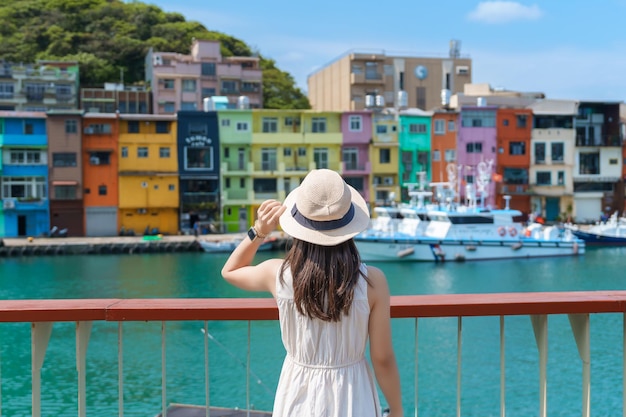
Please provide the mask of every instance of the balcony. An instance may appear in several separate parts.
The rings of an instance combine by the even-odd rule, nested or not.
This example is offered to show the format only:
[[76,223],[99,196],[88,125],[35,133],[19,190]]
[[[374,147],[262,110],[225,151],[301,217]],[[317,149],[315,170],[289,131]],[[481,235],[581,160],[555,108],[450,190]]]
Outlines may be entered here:
[[587,135],[577,134],[576,137],[576,147],[621,147],[623,141],[621,135],[617,134],[611,135],[602,135],[599,137],[592,137]]
[[[266,298],[228,299],[153,299],[0,300],[0,321],[4,330],[26,333],[30,329],[30,377],[26,376],[18,383],[30,384],[30,416],[39,417],[64,409],[70,414],[68,401],[77,405],[77,416],[86,416],[88,405],[108,414],[122,416],[129,404],[140,395],[139,405],[161,403],[154,409],[142,409],[146,415],[154,415],[159,407],[163,416],[172,400],[193,379],[204,385],[197,397],[206,405],[211,405],[210,393],[217,375],[230,379],[237,368],[225,360],[210,362],[209,350],[220,349],[220,345],[210,334],[216,329],[226,329],[247,353],[244,376],[241,381],[232,381],[246,392],[246,408],[251,409],[251,392],[259,391],[252,382],[261,380],[252,372],[253,352],[251,345],[258,330],[279,317],[274,300]],[[491,397],[492,415],[506,415],[508,400],[516,398],[507,389],[507,365],[536,363],[539,368],[529,367],[527,377],[537,381],[535,398],[532,392],[524,405],[524,414],[547,416],[548,380],[550,375],[552,388],[567,385],[570,403],[584,417],[590,416],[592,379],[591,364],[609,361],[621,364],[609,367],[612,381],[622,381],[624,376],[622,362],[626,291],[594,291],[588,292],[502,293],[407,296],[392,296],[391,315],[394,323],[404,324],[405,333],[394,332],[394,339],[404,337],[414,345],[409,351],[395,351],[402,371],[412,376],[412,384],[403,387],[405,410],[407,416],[420,405],[429,404],[429,398],[420,395],[429,388],[418,384],[427,369],[435,370],[437,376],[456,374],[456,383],[444,387],[456,401],[449,409],[456,407],[456,415],[473,415],[471,409],[464,411],[463,404],[472,394]],[[53,411],[47,408],[41,393],[48,394],[41,374],[55,374],[54,382],[69,384],[77,390],[75,398],[56,398]],[[614,330],[616,346],[609,352],[591,350],[591,338],[607,338],[604,333],[590,332],[591,315]],[[194,325],[200,338],[197,346],[183,356],[169,357],[168,345],[181,344],[186,321]],[[578,354],[548,362],[548,330],[553,331],[560,345],[570,345]],[[421,361],[419,354],[428,348],[443,354],[442,344],[456,346],[457,353],[450,358],[437,356],[437,360],[452,365],[444,368]],[[483,367],[481,375],[462,375],[465,361],[484,361],[486,352],[494,353],[500,368]],[[435,339],[419,339],[418,325],[442,325],[441,317],[455,329],[445,340],[441,331]],[[64,350],[76,360],[44,362],[52,334],[55,342],[62,338]],[[125,384],[132,386],[145,366],[161,368],[161,379],[142,381],[141,393],[125,391]],[[12,397],[15,381],[0,380],[1,405],[11,405],[21,399]],[[507,355],[511,348],[524,341],[536,348],[536,358]],[[507,340],[506,328],[529,324],[533,330],[525,333],[528,340]],[[129,342],[141,344],[145,351],[137,363],[129,360],[124,350]],[[200,377],[177,373],[179,362],[192,361]],[[572,381],[557,370],[568,362],[581,375]],[[610,397],[615,413],[623,407],[626,389],[618,383],[622,396]],[[4,372],[17,358],[5,354],[1,363]],[[598,377],[597,393],[605,392],[607,382]],[[101,348],[87,351],[92,336]],[[115,388],[104,393],[103,386],[112,380]],[[5,346],[5,351],[19,351],[21,346]],[[596,401],[607,402],[606,396],[598,393]],[[494,337],[484,338],[485,325]],[[71,382],[59,378],[60,374],[73,377]],[[52,332],[52,326],[59,326],[60,332]],[[161,351],[155,358],[149,351]],[[98,398],[87,398],[88,391]],[[272,396],[272,392],[268,390],[263,395]],[[282,350],[275,355],[283,357]],[[92,380],[97,386],[88,386]]]

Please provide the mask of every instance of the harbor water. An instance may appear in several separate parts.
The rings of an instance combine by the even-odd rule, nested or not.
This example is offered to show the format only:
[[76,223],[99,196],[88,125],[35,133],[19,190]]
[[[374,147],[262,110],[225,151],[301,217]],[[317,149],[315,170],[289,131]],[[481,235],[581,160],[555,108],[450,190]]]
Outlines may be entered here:
[[[244,292],[225,283],[218,274],[228,255],[196,252],[123,255],[47,256],[0,259],[0,299],[266,297],[270,294]],[[375,263],[387,274],[392,295],[556,291],[626,290],[626,248],[589,248],[584,256],[576,257],[456,263]],[[457,318],[437,318],[418,321],[418,415],[431,416],[456,416],[457,352]],[[500,416],[500,389],[499,318],[476,317],[463,319],[461,411],[463,416]],[[123,323],[124,416],[152,417],[161,411],[161,323]],[[595,416],[622,415],[623,317],[616,314],[591,316],[591,414]],[[214,406],[246,408],[246,373],[248,322],[209,322],[210,402]],[[538,415],[539,408],[539,361],[530,318],[524,316],[505,319],[506,389],[506,416]],[[205,404],[203,322],[167,322],[166,345],[167,403]],[[548,390],[548,415],[577,416],[581,411],[582,368],[567,316],[549,317]],[[76,416],[77,396],[74,323],[56,323],[53,329],[42,371],[42,415]],[[31,412],[30,325],[26,324],[0,324],[0,344],[1,412],[3,416],[29,416]],[[117,323],[94,323],[87,355],[87,416],[118,415]],[[270,410],[284,354],[277,322],[251,322],[251,404],[258,410]],[[415,319],[393,320],[393,340],[401,371],[405,415],[414,415]],[[257,254],[258,261],[282,252]]]

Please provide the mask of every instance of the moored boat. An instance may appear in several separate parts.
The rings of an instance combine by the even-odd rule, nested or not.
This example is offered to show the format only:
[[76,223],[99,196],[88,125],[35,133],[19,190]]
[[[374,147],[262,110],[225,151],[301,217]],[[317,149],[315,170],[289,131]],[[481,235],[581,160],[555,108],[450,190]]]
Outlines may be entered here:
[[615,212],[606,222],[594,225],[584,230],[577,226],[570,226],[568,227],[575,236],[585,241],[587,245],[594,246],[617,246],[626,245],[626,218],[622,217],[618,218]]
[[[216,241],[212,241],[203,239],[199,239],[198,242],[204,252],[213,253],[229,253],[233,251],[240,243],[240,239],[235,239]],[[268,251],[273,249],[276,238],[268,238],[259,246],[258,251]]]

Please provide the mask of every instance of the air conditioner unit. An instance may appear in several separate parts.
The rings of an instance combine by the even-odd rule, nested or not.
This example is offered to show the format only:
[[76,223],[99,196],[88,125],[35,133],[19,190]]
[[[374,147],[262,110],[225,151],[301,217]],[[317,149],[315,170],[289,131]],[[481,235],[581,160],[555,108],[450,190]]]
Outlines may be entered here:
[[393,177],[384,177],[383,181],[384,185],[393,185],[394,181],[393,182]]
[[14,209],[15,207],[15,199],[13,198],[5,198],[3,201],[3,209]]
[[163,65],[163,61],[161,56],[160,55],[156,55],[154,56],[153,57],[153,64],[154,66],[158,66]]
[[92,127],[87,127],[84,129],[84,133],[87,134],[94,134],[94,128]]
[[90,158],[90,164],[93,165],[99,165],[100,163],[100,161],[98,157],[97,156],[93,156],[91,157]]

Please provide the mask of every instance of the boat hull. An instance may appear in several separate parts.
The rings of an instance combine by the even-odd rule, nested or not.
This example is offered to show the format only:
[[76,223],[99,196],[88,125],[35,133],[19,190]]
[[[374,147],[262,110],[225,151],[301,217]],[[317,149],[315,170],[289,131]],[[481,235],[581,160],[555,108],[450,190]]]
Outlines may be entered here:
[[364,262],[377,261],[410,262],[420,261],[425,262],[463,261],[547,257],[570,256],[582,255],[585,251],[585,242],[581,240],[559,241],[549,241],[533,239],[507,240],[453,240],[424,238],[420,239],[403,239],[358,237],[354,240]]
[[572,231],[572,233],[580,239],[584,240],[587,245],[598,246],[626,246],[626,237],[620,237],[603,235],[594,233],[590,233],[578,230]]

